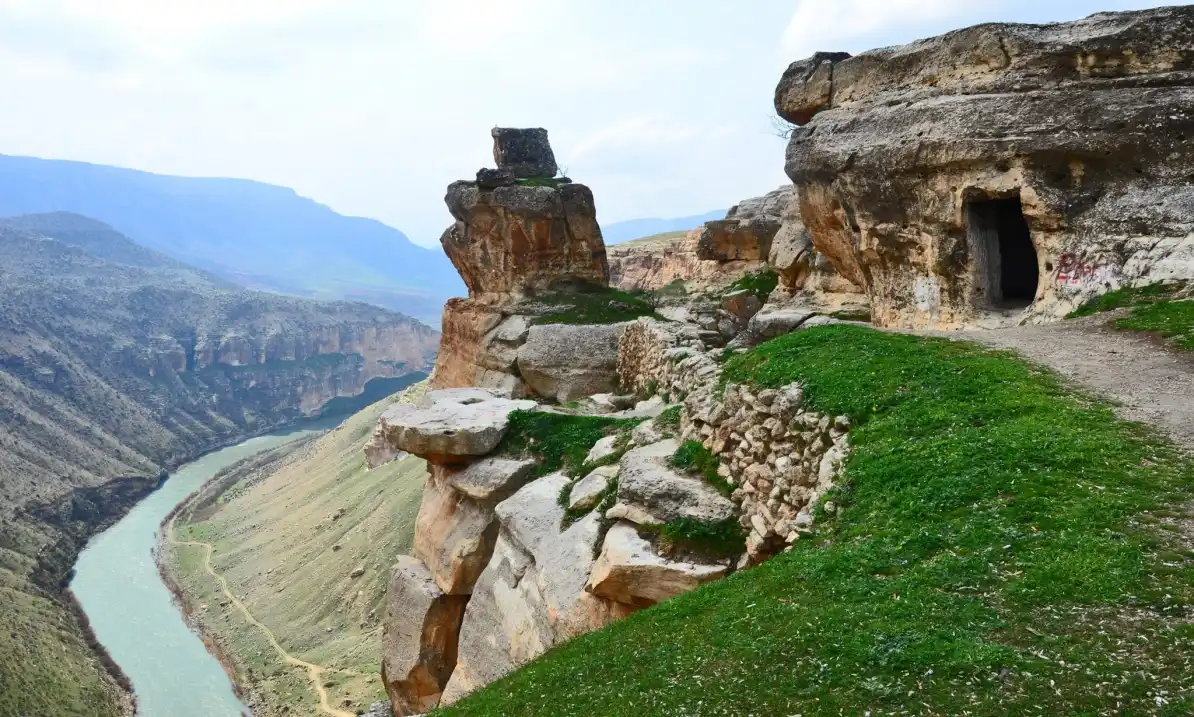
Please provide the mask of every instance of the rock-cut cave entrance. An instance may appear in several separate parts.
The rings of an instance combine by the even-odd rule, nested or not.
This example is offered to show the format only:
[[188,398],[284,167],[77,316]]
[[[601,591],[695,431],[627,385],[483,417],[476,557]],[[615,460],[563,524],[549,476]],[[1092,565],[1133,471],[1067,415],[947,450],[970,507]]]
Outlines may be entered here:
[[1038,261],[1028,225],[1023,212],[1019,195],[1010,198],[974,200],[967,203],[968,235],[975,259],[980,299],[991,308],[1021,308],[1030,305],[1034,300],[1038,289],[1039,275]]

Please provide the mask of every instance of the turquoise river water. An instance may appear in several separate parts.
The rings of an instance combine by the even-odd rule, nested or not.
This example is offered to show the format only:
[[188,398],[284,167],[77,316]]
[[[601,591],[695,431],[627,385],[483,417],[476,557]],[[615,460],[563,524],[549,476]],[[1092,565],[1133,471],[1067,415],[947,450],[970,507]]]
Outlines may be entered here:
[[139,717],[238,717],[249,712],[233,693],[231,682],[216,659],[205,648],[199,637],[190,630],[160,577],[152,553],[161,521],[176,505],[222,469],[242,459],[294,439],[331,428],[337,420],[322,420],[293,429],[254,438],[209,454],[176,470],[161,488],[136,505],[121,521],[93,539],[79,557],[72,586],[97,636],[131,680],[137,697]]

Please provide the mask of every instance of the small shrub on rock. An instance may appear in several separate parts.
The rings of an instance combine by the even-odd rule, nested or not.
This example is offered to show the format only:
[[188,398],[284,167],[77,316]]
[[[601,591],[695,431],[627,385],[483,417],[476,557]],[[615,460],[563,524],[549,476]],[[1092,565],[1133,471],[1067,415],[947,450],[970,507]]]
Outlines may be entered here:
[[683,443],[669,459],[669,465],[680,470],[697,475],[724,495],[728,497],[733,491],[733,486],[724,478],[718,474],[719,460],[711,451],[698,441],[688,441]]
[[585,461],[589,451],[598,440],[619,431],[630,431],[643,419],[617,419],[598,416],[569,415],[542,411],[520,411],[510,413],[508,431],[498,449],[502,455],[532,457],[540,461],[534,476],[542,476],[563,469],[571,476],[578,476],[586,466]]

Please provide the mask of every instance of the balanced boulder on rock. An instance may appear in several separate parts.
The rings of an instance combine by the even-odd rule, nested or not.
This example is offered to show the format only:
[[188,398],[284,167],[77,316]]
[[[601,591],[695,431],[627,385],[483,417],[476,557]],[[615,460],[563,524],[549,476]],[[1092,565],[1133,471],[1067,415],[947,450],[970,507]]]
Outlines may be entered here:
[[497,446],[507,430],[509,414],[517,410],[528,410],[536,405],[534,401],[503,398],[496,390],[463,388],[430,391],[420,405],[398,404],[386,410],[381,416],[378,429],[386,441],[396,448],[439,463],[459,463],[488,454]]
[[601,553],[591,573],[588,588],[593,594],[623,603],[646,606],[666,600],[694,589],[703,583],[723,577],[728,571],[728,566],[723,564],[704,564],[671,560],[658,554],[651,543],[640,535],[635,525],[621,520],[611,527],[605,537]]

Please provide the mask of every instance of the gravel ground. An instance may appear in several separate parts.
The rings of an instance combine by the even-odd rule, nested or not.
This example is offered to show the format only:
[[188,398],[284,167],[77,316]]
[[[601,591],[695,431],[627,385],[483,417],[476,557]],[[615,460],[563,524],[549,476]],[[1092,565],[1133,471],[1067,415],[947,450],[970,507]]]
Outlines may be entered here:
[[972,340],[995,347],[1013,350],[1030,359],[1050,367],[1062,375],[1111,399],[1120,405],[1119,414],[1126,419],[1151,423],[1166,431],[1176,442],[1194,452],[1194,355],[1174,352],[1150,337],[1110,329],[1105,326],[1111,315],[1103,315],[1042,325],[957,333],[950,336]]

